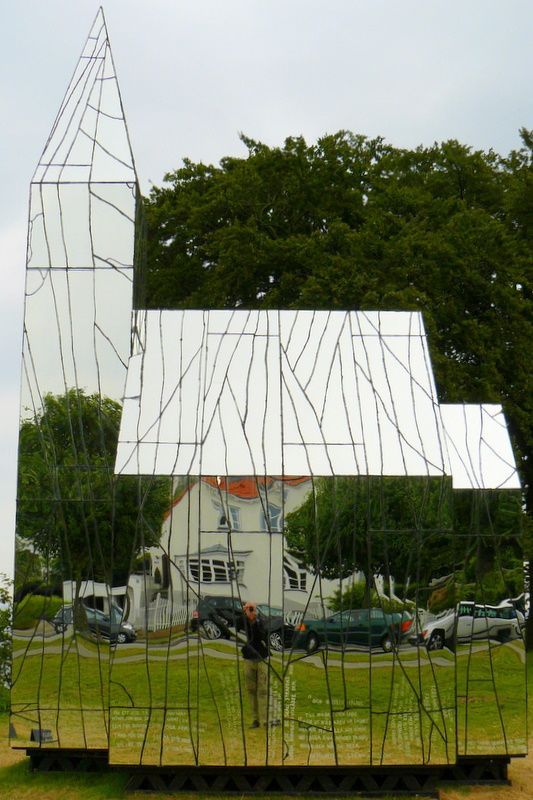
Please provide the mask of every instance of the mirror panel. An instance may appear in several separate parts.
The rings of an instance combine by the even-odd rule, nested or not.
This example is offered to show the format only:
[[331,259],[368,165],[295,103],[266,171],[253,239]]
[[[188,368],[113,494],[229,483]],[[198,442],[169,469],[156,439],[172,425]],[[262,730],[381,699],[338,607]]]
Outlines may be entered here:
[[163,766],[314,766],[454,764],[460,756],[508,756],[526,751],[525,618],[519,482],[500,405],[439,405],[421,314],[414,312],[266,310],[144,310],[139,192],[103,17],[99,12],[31,185],[19,453],[11,742],[17,748],[107,749],[111,764]]
[[[138,191],[103,15],[99,12],[31,183],[26,280],[17,503],[11,745],[18,747],[108,749],[110,651],[125,637],[135,636],[128,621],[128,583],[132,555],[141,545],[146,534],[138,510],[154,501],[153,483],[134,477],[115,479],[114,466],[131,337],[135,227]],[[165,497],[156,501],[158,521],[170,498],[167,483],[164,490],[155,482],[155,493]]]
[[[145,551],[140,572],[129,579],[139,593],[134,605],[139,636],[135,644],[114,652],[111,675],[110,759],[111,763],[231,765],[331,765],[414,763],[449,763],[455,759],[455,658],[453,647],[435,651],[422,639],[423,626],[434,581],[455,579],[451,531],[451,484],[450,479],[266,477],[247,476],[183,478],[174,479],[174,500],[163,524],[160,546]],[[261,622],[263,657],[254,662],[244,604],[254,604]]]

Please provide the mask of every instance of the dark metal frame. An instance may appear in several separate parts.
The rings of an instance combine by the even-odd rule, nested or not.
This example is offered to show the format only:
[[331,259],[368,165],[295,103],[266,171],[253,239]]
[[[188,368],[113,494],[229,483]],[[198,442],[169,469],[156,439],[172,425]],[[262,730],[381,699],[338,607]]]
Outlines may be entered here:
[[91,751],[44,748],[27,750],[31,763],[31,768],[36,771],[99,772],[110,769],[130,774],[126,789],[130,791],[218,794],[323,795],[344,795],[387,796],[391,794],[410,796],[438,797],[438,786],[443,783],[496,785],[509,784],[507,769],[511,757],[492,757],[462,758],[454,765],[428,766],[324,767],[182,767],[170,768],[120,767],[114,768],[108,764],[106,750]]

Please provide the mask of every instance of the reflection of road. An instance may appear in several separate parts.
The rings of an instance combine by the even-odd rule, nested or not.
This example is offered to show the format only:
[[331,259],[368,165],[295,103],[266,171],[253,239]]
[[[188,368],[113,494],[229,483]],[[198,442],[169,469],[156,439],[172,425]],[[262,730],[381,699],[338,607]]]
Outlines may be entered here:
[[[17,637],[28,641],[28,646],[13,650],[13,658],[47,655],[65,655],[69,648],[74,649],[79,655],[89,658],[102,658],[110,653],[109,642],[104,640],[98,642],[85,639],[81,637],[64,637],[60,634],[49,637],[44,641],[41,637],[36,637],[30,642],[30,637]],[[113,661],[123,663],[141,662],[146,660],[155,661],[180,660],[188,658],[192,651],[196,654],[199,646],[197,640],[188,641],[182,640],[169,646],[153,645],[144,646],[138,642],[127,643],[112,646],[113,656]],[[233,652],[224,652],[217,649],[215,645],[211,643],[202,647],[202,651],[207,655],[227,660],[235,660],[241,656]]]
[[[139,648],[138,643],[111,644],[109,640],[104,638],[98,639],[89,635],[85,636],[81,634],[75,637],[71,634],[54,633],[50,635],[17,633],[13,632],[12,637],[14,644],[12,655],[14,659],[22,656],[55,655],[66,655],[70,649],[74,649],[77,653],[86,657],[103,659],[109,655],[110,650],[114,651],[116,647],[127,649],[133,647]],[[17,648],[16,642],[21,643]]]
[[[200,650],[202,655],[219,660],[230,661],[241,661],[240,646],[235,647],[235,643],[194,639],[173,641],[170,646],[157,644],[127,643],[112,648],[112,659],[114,663],[131,663],[148,661],[159,662],[185,660]],[[329,650],[327,659],[322,657],[326,651],[320,651],[311,655],[307,655],[299,651],[271,654],[273,663],[295,663],[303,662],[317,668],[323,669],[327,660],[328,668],[342,667],[349,669],[385,668],[391,666],[394,658],[398,661],[398,656],[393,654],[384,654],[379,650],[369,658],[368,654],[351,652],[342,659],[342,650]],[[69,646],[75,648],[79,655],[89,658],[100,658],[108,652],[108,642],[101,642],[99,651],[96,644],[79,637],[75,640],[70,637],[63,638],[60,634],[47,637],[45,641],[41,638],[34,638],[30,646],[13,651],[14,659],[21,656],[58,655],[64,654]],[[429,664],[429,658],[424,654],[422,658],[417,658],[417,647],[407,647],[399,651],[402,664],[409,667]],[[431,655],[432,664],[453,665],[453,659]],[[30,637],[19,637],[25,639]]]
[[[159,662],[184,660],[201,650],[202,655],[225,661],[241,660],[240,643],[221,640],[212,641],[195,638],[173,640],[169,645],[150,642],[134,642],[110,646],[108,639],[98,641],[53,634],[46,637],[14,634],[12,639],[28,642],[26,646],[13,649],[13,657],[64,654],[69,647],[74,647],[81,657],[100,658],[112,653],[113,663],[131,663],[147,661]],[[300,663],[323,669],[327,663],[328,668],[342,667],[346,669],[377,669],[390,668],[394,661],[407,669],[428,666],[455,667],[455,655],[462,659],[471,655],[490,651],[503,646],[515,652],[521,661],[525,662],[525,649],[521,640],[504,643],[482,642],[459,646],[455,654],[448,649],[428,652],[424,648],[408,645],[401,645],[396,652],[384,654],[380,648],[371,651],[351,649],[343,653],[342,648],[332,647],[309,654],[299,651],[288,651],[271,654],[273,663]]]
[[37,638],[40,639],[44,638],[49,639],[56,636],[53,626],[47,621],[42,620],[33,628],[22,630],[13,630],[12,634],[13,639],[28,640]]
[[503,643],[487,640],[474,644],[463,644],[458,646],[456,650],[456,655],[460,658],[484,651],[487,652],[497,649],[503,646],[507,649],[515,652],[524,664],[526,661],[526,653],[523,641],[520,639],[517,639]]
[[72,648],[79,655],[85,657],[101,659],[106,656],[107,650],[100,649],[100,651],[91,650],[82,643],[83,639],[77,639],[76,644],[73,639],[66,647],[51,645],[47,643],[40,647],[38,645],[43,643],[39,641],[34,641],[33,646],[23,649],[13,650],[13,659],[24,657],[28,658],[30,657],[44,655],[66,655],[69,648]]
[[[403,645],[394,653],[383,653],[380,647],[373,649],[370,654],[366,649],[344,651],[344,656],[341,648],[329,648],[327,652],[323,649],[308,655],[301,651],[284,651],[283,655],[279,653],[271,653],[271,658],[274,663],[296,663],[302,662],[318,668],[324,668],[326,661],[329,669],[342,666],[346,669],[390,668],[394,660],[407,668],[415,668],[433,665],[448,667],[455,667],[455,658],[453,652],[447,649],[429,653],[424,649],[409,645]],[[147,655],[150,660],[159,661],[187,659],[191,652],[197,653],[199,647],[204,655],[224,660],[240,660],[240,643],[235,648],[235,642],[226,642],[219,640],[215,642],[195,639],[173,641],[170,646],[149,644],[148,648],[144,647],[142,654],[126,655],[126,646],[121,646],[120,650],[115,650],[113,660],[119,663],[144,660]],[[472,654],[488,650],[485,642],[466,648],[460,655]],[[525,660],[525,652],[522,642],[507,642],[505,646],[514,650]],[[128,646],[139,648],[139,643]],[[501,647],[501,644],[495,644],[490,647]]]
[[[402,668],[416,668],[434,665],[449,667],[455,667],[454,659],[444,655],[438,656],[432,654],[430,658],[426,653],[418,653],[417,647],[410,647],[401,648],[395,653],[385,654],[379,651],[364,660],[354,661],[349,657],[355,655],[353,651],[342,659],[342,652],[329,650],[327,660],[321,656],[320,652],[304,657],[298,657],[294,653],[291,661],[303,661],[317,667],[324,667],[327,662],[328,669],[335,667],[341,667],[345,669],[373,669],[390,668],[394,661],[396,665],[401,664]],[[326,651],[320,651],[325,655]]]

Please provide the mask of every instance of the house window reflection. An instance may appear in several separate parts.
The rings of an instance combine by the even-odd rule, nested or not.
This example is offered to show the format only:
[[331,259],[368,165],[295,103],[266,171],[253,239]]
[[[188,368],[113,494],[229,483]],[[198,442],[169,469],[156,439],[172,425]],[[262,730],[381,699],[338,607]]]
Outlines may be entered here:
[[283,564],[284,590],[295,590],[306,591],[307,587],[307,571],[295,561],[284,556]]
[[231,561],[218,558],[189,558],[189,570],[191,579],[196,582],[207,583],[229,583],[233,580],[241,581],[243,576],[244,564],[242,560]]
[[230,529],[236,531],[241,530],[240,510],[238,507],[230,505],[226,511],[222,506],[217,504],[218,521],[217,530],[228,530]]
[[282,509],[279,507],[271,503],[267,503],[261,513],[261,530],[268,531],[281,532],[283,528],[283,524]]

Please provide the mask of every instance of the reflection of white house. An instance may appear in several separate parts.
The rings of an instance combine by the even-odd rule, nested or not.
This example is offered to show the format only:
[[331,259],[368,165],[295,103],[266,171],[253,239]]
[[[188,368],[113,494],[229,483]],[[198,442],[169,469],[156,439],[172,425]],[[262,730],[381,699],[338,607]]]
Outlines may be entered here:
[[169,589],[177,604],[194,603],[198,595],[231,595],[277,606],[283,605],[285,610],[304,609],[308,604],[315,605],[332,594],[339,583],[318,578],[310,572],[288,551],[282,531],[284,516],[300,506],[311,490],[311,479],[307,477],[286,478],[232,477],[226,478],[204,477],[182,488],[163,524],[161,548],[152,548],[152,574],[164,589]]
[[292,476],[374,475],[379,476],[451,476],[453,488],[520,488],[502,409],[493,405],[443,405],[439,403],[421,314],[415,312],[238,310],[151,310],[138,312],[127,376],[115,470],[119,475],[169,475],[182,489],[164,525],[161,548],[153,552],[153,577],[159,579],[160,597],[172,607],[203,594],[227,594],[299,608],[332,595],[333,586],[318,586],[314,576],[303,570],[283,546],[282,517],[300,504],[309,489],[311,480]]

